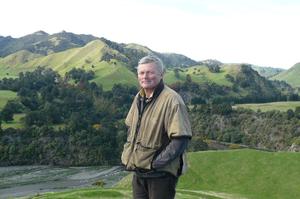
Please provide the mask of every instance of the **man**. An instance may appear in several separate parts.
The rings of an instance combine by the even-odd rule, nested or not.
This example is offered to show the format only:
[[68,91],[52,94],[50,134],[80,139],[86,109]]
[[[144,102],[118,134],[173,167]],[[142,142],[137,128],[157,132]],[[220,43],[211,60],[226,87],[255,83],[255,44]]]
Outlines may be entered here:
[[137,70],[138,74],[138,79],[141,89],[135,98],[130,109],[125,122],[128,127],[128,136],[124,148],[121,159],[127,170],[134,171],[132,182],[134,199],[173,199],[175,196],[175,189],[178,178],[182,173],[185,163],[184,152],[192,135],[186,107],[181,97],[173,90],[163,83],[164,68],[163,64],[159,58],[150,54],[139,61]]

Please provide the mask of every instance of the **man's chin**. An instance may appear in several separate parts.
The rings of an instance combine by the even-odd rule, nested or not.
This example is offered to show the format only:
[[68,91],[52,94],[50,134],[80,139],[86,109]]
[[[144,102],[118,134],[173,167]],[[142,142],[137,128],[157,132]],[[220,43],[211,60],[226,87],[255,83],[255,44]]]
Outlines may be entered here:
[[152,89],[155,88],[151,85],[142,85],[142,88],[147,89]]

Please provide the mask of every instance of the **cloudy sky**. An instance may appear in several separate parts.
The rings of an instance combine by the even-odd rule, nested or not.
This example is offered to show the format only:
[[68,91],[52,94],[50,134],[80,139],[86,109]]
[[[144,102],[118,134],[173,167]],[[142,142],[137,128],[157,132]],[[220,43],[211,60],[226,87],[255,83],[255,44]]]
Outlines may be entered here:
[[249,63],[255,65],[288,68],[300,61],[300,24],[300,1],[296,0],[105,0],[3,0],[1,2],[0,23],[0,36],[20,37],[41,30],[45,31],[51,34],[63,31],[84,34],[91,34],[95,36],[102,37],[121,43],[138,43],[159,52],[171,52],[183,54],[195,60],[216,59],[225,63]]

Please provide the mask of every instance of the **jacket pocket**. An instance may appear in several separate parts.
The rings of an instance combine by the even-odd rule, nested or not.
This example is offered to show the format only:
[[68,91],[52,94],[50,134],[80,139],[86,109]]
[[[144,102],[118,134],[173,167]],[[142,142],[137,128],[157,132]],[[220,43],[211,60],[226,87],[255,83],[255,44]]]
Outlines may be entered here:
[[123,147],[123,151],[121,157],[122,165],[123,163],[126,167],[129,161],[129,157],[131,156],[132,151],[132,147],[131,143],[127,141],[124,145]]
[[138,142],[136,149],[133,154],[133,161],[136,168],[149,169],[151,169],[151,164],[156,153],[157,149],[158,148],[153,148],[144,146],[139,143]]

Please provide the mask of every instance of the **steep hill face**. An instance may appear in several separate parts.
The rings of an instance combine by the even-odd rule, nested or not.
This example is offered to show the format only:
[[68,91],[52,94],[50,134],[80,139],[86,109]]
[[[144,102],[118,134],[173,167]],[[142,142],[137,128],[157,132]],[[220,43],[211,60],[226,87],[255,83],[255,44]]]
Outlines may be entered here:
[[250,65],[247,65],[243,64],[237,67],[239,72],[238,72],[235,78],[235,83],[239,85],[242,90],[247,90],[249,95],[254,97],[256,95],[257,99],[262,98],[262,99],[266,98],[276,100],[277,97],[280,96],[280,91],[276,88],[272,82],[261,76],[257,72],[252,69]]
[[125,55],[126,58],[115,57],[109,54],[107,56],[109,59],[112,58],[116,59],[122,62],[124,62],[129,65],[133,71],[137,65],[139,60],[143,57],[150,54],[153,54],[157,56],[162,60],[166,67],[170,68],[177,67],[187,67],[192,66],[197,64],[197,62],[183,55],[174,53],[160,53],[152,50],[147,47],[137,44],[125,44],[121,43],[121,44],[108,40],[104,38],[101,38],[102,41],[106,43],[109,47],[115,50],[124,55]]
[[293,66],[293,67],[286,71],[284,71],[273,77],[270,79],[276,80],[280,80],[285,81],[294,87],[300,87],[300,63],[298,63]]

